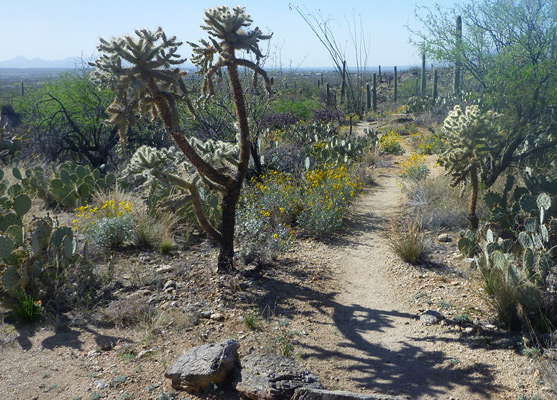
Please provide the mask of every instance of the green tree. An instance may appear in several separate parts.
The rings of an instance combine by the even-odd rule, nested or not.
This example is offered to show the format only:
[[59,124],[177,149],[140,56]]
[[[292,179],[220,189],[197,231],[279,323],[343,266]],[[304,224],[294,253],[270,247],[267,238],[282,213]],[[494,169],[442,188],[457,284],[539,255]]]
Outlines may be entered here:
[[99,90],[98,86],[89,80],[89,71],[84,68],[62,74],[59,79],[48,82],[37,90],[29,91],[26,97],[18,97],[15,101],[15,107],[23,116],[23,123],[30,127],[30,142],[35,151],[46,155],[49,160],[54,161],[62,159],[70,159],[80,163],[88,163],[94,167],[98,167],[109,162],[112,150],[118,142],[117,129],[105,122],[108,116],[105,110],[110,103],[111,93],[107,90]]
[[153,118],[160,117],[170,135],[204,182],[221,195],[222,216],[220,226],[213,226],[204,213],[198,187],[193,182],[184,180],[181,185],[189,191],[195,215],[203,230],[219,243],[218,272],[226,272],[233,269],[235,217],[236,209],[242,185],[247,172],[250,155],[250,133],[244,93],[237,68],[244,67],[252,70],[264,79],[266,86],[270,91],[270,82],[265,72],[254,62],[237,56],[237,51],[252,52],[257,59],[264,57],[259,48],[259,40],[270,39],[257,28],[247,31],[252,21],[243,8],[237,7],[231,9],[224,6],[206,10],[202,28],[208,32],[209,40],[201,40],[199,44],[191,43],[194,52],[193,61],[204,76],[203,87],[204,93],[214,94],[213,78],[226,69],[233,98],[237,124],[237,142],[239,150],[237,166],[221,168],[208,162],[197,152],[188,139],[180,121],[180,103],[185,102],[190,105],[190,112],[195,115],[196,111],[187,97],[188,92],[183,79],[183,73],[176,67],[185,61],[176,53],[181,44],[175,37],[169,38],[160,28],[155,32],[136,30],[137,37],[126,36],[108,41],[102,39],[98,48],[102,55],[96,62],[95,78],[116,91],[116,97],[107,110],[111,116],[111,122],[119,127],[120,132],[126,132],[127,126],[135,123],[137,114],[149,115]]
[[[557,143],[557,120],[555,116],[557,97],[557,2],[553,0],[484,0],[466,5],[458,5],[451,9],[443,9],[438,5],[432,9],[420,7],[416,12],[417,17],[424,27],[422,31],[412,31],[414,43],[427,52],[429,57],[439,62],[460,67],[462,71],[461,91],[470,93],[470,99],[481,103],[484,107],[505,115],[503,131],[491,145],[493,151],[483,163],[490,166],[481,172],[481,180],[490,187],[500,174],[510,167],[534,162],[542,157],[548,158],[554,169],[556,161],[555,150]],[[458,15],[462,18],[462,37],[456,34],[455,22]]]

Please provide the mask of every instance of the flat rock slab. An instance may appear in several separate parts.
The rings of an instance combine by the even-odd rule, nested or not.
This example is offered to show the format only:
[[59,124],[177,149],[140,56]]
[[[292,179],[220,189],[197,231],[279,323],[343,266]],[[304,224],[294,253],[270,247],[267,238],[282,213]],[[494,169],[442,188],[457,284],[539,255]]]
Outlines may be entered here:
[[239,346],[238,342],[233,340],[227,339],[221,343],[214,345],[207,344],[193,348],[183,355],[179,357],[173,366],[169,368],[165,374],[166,377],[172,380],[172,388],[179,390],[184,390],[190,393],[202,393],[214,384],[217,385],[225,381],[234,367],[238,360],[237,350]]
[[295,361],[289,358],[273,355],[263,355],[253,354],[243,358],[241,362],[234,385],[237,391],[244,397],[255,400],[286,400],[291,398],[295,390],[301,387],[321,388],[321,384],[316,376],[312,374]]
[[378,394],[355,393],[346,391],[333,391],[303,387],[298,389],[297,388],[291,400],[407,400],[407,397]]

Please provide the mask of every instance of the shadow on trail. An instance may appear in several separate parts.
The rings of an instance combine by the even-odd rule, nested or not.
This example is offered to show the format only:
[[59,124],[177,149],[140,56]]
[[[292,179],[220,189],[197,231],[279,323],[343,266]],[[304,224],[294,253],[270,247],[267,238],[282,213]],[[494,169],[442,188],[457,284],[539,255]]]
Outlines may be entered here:
[[[302,316],[313,325],[322,324],[336,327],[336,335],[330,335],[333,341],[319,345],[301,344],[305,349],[305,358],[315,358],[329,362],[337,368],[346,370],[359,387],[366,390],[387,393],[409,395],[413,397],[424,396],[436,397],[453,389],[458,386],[467,388],[470,392],[487,398],[499,388],[494,383],[494,372],[491,366],[479,363],[469,366],[460,366],[453,357],[441,351],[427,351],[415,343],[421,340],[410,337],[400,337],[400,341],[386,335],[384,339],[397,350],[391,350],[381,343],[373,343],[365,339],[366,333],[386,331],[406,323],[417,323],[415,315],[402,312],[373,309],[357,305],[343,305],[334,300],[337,293],[322,293],[299,283],[285,282],[274,277],[271,270],[255,278],[260,295],[257,301],[262,310],[272,306],[275,316],[289,318],[301,315],[291,300],[301,301],[313,308]],[[325,315],[325,321],[317,321],[318,316],[322,320]],[[314,371],[318,376],[320,371]]]

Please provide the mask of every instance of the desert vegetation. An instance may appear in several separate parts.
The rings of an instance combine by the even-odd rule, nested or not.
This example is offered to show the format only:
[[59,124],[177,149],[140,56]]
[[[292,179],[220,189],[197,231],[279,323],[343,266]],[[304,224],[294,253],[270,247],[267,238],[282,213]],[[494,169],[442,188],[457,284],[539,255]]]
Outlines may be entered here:
[[[5,324],[15,327],[56,325],[65,315],[83,313],[96,323],[119,328],[141,327],[153,341],[167,329],[194,329],[202,318],[222,321],[220,313],[207,314],[192,300],[187,313],[122,295],[131,291],[176,294],[176,281],[163,282],[132,259],[187,260],[190,254],[207,254],[212,264],[209,273],[185,267],[175,274],[186,285],[205,285],[215,292],[225,287],[239,303],[254,274],[296,262],[299,243],[337,244],[358,222],[351,218],[359,199],[374,191],[375,170],[396,176],[403,203],[395,216],[376,223],[391,252],[404,261],[407,270],[441,268],[432,250],[439,238],[457,238],[448,244],[465,266],[465,275],[477,283],[504,333],[518,332],[536,350],[555,380],[555,359],[548,357],[554,349],[557,318],[557,6],[555,1],[522,0],[514,2],[488,0],[448,10],[418,8],[415,13],[425,28],[410,33],[424,57],[421,69],[365,71],[366,53],[360,55],[352,72],[325,22],[299,12],[332,57],[334,73],[281,73],[266,67],[264,45],[273,35],[259,30],[242,7],[206,9],[202,26],[208,37],[191,44],[196,71],[183,70],[182,41],[159,28],[155,31],[142,29],[123,37],[99,40],[99,58],[17,94],[3,95],[0,135],[0,293]],[[254,335],[262,332],[271,312],[254,300],[242,314],[243,329]],[[292,357],[294,334],[280,323],[273,344],[275,352]],[[454,318],[454,324],[471,325],[473,317],[467,312]],[[427,70],[425,58],[439,67]]]

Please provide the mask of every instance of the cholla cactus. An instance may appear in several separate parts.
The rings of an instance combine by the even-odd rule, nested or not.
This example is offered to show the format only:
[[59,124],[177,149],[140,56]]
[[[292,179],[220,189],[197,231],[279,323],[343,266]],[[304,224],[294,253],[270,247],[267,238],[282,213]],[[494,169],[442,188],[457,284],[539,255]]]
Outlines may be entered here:
[[499,121],[500,115],[490,111],[482,113],[477,105],[471,105],[464,110],[457,104],[445,120],[444,125],[445,138],[447,142],[447,149],[441,156],[439,160],[440,165],[444,166],[447,172],[452,178],[452,185],[455,186],[460,183],[465,183],[469,178],[472,191],[470,197],[468,208],[470,222],[473,229],[478,229],[478,220],[475,212],[477,203],[478,185],[478,175],[481,170],[488,167],[488,161],[493,158],[494,143],[498,143],[496,135],[500,134],[499,127]]
[[179,69],[173,67],[185,61],[176,53],[181,43],[174,37],[168,38],[160,28],[156,31],[136,30],[137,37],[126,36],[108,41],[102,39],[98,49],[103,55],[94,65],[97,70],[94,75],[95,79],[111,87],[117,94],[115,100],[107,109],[111,116],[111,122],[117,124],[122,137],[128,125],[134,123],[136,114],[149,115],[153,118],[160,116],[164,123],[167,131],[193,167],[198,180],[221,194],[222,216],[220,226],[215,227],[210,224],[204,214],[197,184],[193,181],[186,179],[178,185],[189,191],[196,217],[207,234],[219,242],[221,248],[218,263],[219,273],[233,269],[235,213],[243,181],[247,171],[250,155],[249,127],[243,90],[239,78],[238,67],[242,66],[251,69],[265,81],[266,87],[270,90],[270,80],[257,63],[236,57],[236,51],[240,50],[254,53],[258,61],[263,55],[259,48],[259,41],[271,38],[257,29],[246,31],[252,21],[242,8],[236,7],[231,10],[224,6],[206,10],[203,28],[209,35],[209,40],[202,40],[200,44],[192,44],[194,51],[193,61],[205,75],[204,88],[212,95],[212,77],[226,68],[229,77],[236,111],[238,132],[237,143],[237,159],[222,157],[217,161],[203,156],[204,151],[216,150],[216,144],[206,143],[202,145],[187,138],[180,123],[178,102],[185,101],[193,115],[197,113],[187,97],[188,92]]
[[234,7],[231,11],[226,5],[205,10],[204,23],[201,27],[208,32],[210,37],[209,41],[201,39],[199,44],[188,42],[193,48],[192,62],[200,68],[200,72],[206,74],[203,90],[213,93],[212,77],[224,66],[235,64],[250,68],[254,71],[254,76],[261,75],[265,82],[267,90],[271,90],[270,80],[264,70],[260,68],[257,64],[245,59],[237,59],[234,51],[243,50],[253,53],[258,61],[263,55],[259,47],[259,41],[271,39],[271,35],[264,35],[257,27],[250,32],[243,29],[251,25],[252,20],[243,7]]
[[[171,69],[172,66],[181,64],[186,61],[176,54],[178,47],[183,43],[177,41],[175,37],[168,39],[162,29],[158,28],[155,32],[144,29],[135,31],[137,38],[128,35],[108,41],[101,38],[98,49],[103,55],[93,64],[96,68],[92,75],[92,79],[103,86],[107,86],[116,92],[116,97],[112,104],[107,108],[111,123],[118,125],[121,138],[125,140],[127,126],[135,124],[137,114],[148,115],[153,119],[158,116],[159,110],[154,97],[159,96],[158,102],[172,105],[177,101],[181,100],[186,91],[182,78],[183,73],[177,68]],[[176,117],[167,114],[167,118]]]

